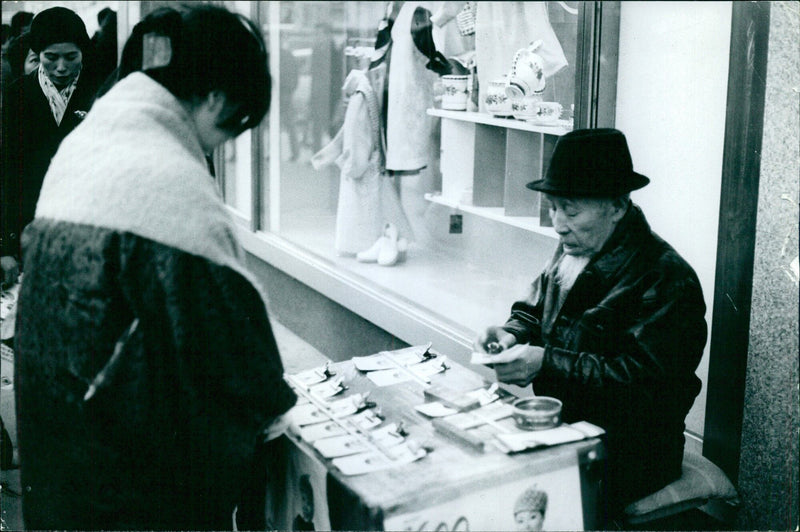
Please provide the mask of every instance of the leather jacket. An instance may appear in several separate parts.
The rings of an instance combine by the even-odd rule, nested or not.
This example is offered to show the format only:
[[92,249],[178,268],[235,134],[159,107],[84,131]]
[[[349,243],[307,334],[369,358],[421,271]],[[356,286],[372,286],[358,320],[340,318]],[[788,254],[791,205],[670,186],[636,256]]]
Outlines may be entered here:
[[564,403],[562,416],[566,423],[584,419],[606,429],[608,457],[607,485],[617,504],[625,504],[659,489],[680,476],[684,439],[684,419],[701,387],[701,382],[694,373],[701,359],[707,337],[706,308],[698,278],[692,268],[671,246],[652,232],[640,208],[633,203],[605,245],[580,274],[559,309],[560,286],[554,279],[554,268],[564,251],[559,246],[550,264],[533,284],[529,299],[515,303],[504,329],[515,335],[520,343],[545,346],[542,369],[533,380],[535,393],[559,398]]

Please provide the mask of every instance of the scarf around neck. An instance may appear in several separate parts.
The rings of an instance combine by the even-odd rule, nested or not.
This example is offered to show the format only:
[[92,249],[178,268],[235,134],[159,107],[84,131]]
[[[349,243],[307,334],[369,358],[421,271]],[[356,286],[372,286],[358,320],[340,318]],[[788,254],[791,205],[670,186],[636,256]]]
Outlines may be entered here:
[[54,119],[59,126],[80,77],[80,72],[71,83],[61,90],[56,87],[47,75],[41,63],[38,69],[38,78],[39,84],[50,106]]

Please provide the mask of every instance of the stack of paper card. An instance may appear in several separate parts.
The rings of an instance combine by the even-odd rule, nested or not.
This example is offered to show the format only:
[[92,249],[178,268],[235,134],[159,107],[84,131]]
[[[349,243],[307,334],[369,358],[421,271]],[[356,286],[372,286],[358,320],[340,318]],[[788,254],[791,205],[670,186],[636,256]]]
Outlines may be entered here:
[[372,355],[352,358],[353,363],[358,370],[367,372],[390,369],[394,369],[400,366],[409,366],[420,363],[426,358],[425,354],[428,349],[427,345],[423,346],[414,346],[402,349],[391,351],[382,351]]
[[[435,418],[457,414],[460,410],[447,405],[440,401],[430,401],[415,406],[415,409],[426,416]],[[475,400],[478,406],[485,406],[499,399],[499,395],[496,392],[498,386],[494,385],[488,389],[480,388],[462,394],[467,398]]]
[[411,380],[415,380],[426,384],[430,382],[430,376],[445,370],[446,357],[442,356],[431,355],[429,345],[413,346],[408,348],[392,351],[383,351],[373,355],[362,357],[353,357],[352,360],[356,368],[361,371],[368,372],[368,377],[376,386],[387,386]]
[[568,423],[552,429],[533,431],[523,431],[511,433],[501,433],[495,435],[496,440],[495,444],[499,443],[498,448],[506,452],[517,452],[538,447],[556,445],[585,439],[602,435],[605,431],[601,428],[587,422],[578,422],[570,425]]
[[297,388],[301,388],[318,399],[324,400],[339,394],[347,388],[343,383],[343,378],[335,376],[335,374],[330,371],[328,363],[324,366],[309,369],[286,377],[287,382],[291,385]]
[[406,433],[393,422],[382,427],[383,417],[371,409],[375,404],[367,401],[370,392],[357,393],[338,399],[330,399],[347,388],[342,382],[342,378],[334,376],[329,366],[308,370],[292,375],[287,375],[286,379],[298,393],[300,398],[291,412],[293,423],[300,438],[315,447],[324,458],[332,459],[333,464],[346,475],[363,474],[409,463],[427,455],[425,449],[405,437]]
[[384,450],[367,452],[333,459],[332,463],[345,475],[356,475],[369,473],[404,465],[423,458],[427,453],[425,449],[411,441],[407,441]]
[[518,452],[539,447],[551,446],[599,436],[605,433],[603,429],[585,421],[569,424],[563,424],[553,429],[533,431],[522,430],[512,421],[513,407],[504,402],[497,401],[480,408],[466,412],[448,413],[445,406],[428,403],[414,407],[422,413],[435,418],[432,422],[435,429],[442,434],[460,441],[479,450],[485,450],[492,447],[506,453]]
[[300,437],[307,442],[313,442],[322,438],[346,434],[350,431],[367,431],[381,424],[383,419],[371,410],[366,410],[357,414],[343,418],[310,425],[300,428]]
[[397,425],[393,422],[383,427],[377,428],[369,432],[369,439],[359,435],[354,435],[348,434],[321,439],[314,442],[314,447],[326,458],[336,458],[366,452],[371,452],[375,450],[373,446],[378,446],[381,448],[389,448],[401,444],[405,441],[405,437],[397,432]]
[[525,344],[517,344],[496,354],[492,354],[478,351],[473,351],[471,355],[470,362],[473,364],[479,364],[486,365],[490,364],[507,363],[517,359],[520,355],[524,353],[529,346]]
[[365,400],[365,394],[355,394],[333,401],[327,401],[318,406],[306,400],[298,403],[291,411],[294,424],[299,426],[303,426],[331,420],[333,418],[340,418],[355,414],[363,405]]

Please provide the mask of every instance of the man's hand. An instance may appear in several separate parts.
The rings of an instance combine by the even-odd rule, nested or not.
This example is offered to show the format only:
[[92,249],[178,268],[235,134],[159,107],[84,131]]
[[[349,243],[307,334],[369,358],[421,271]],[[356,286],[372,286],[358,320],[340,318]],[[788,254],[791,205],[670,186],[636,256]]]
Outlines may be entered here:
[[[496,352],[507,349],[515,345],[517,341],[515,336],[498,326],[491,326],[481,333],[474,342],[473,350],[477,352],[487,353]],[[498,344],[499,350],[490,350],[489,345],[494,343]]]
[[507,360],[512,355],[513,359],[507,362],[493,364],[498,381],[523,387],[529,385],[541,369],[545,351],[543,347],[530,345],[518,345],[509,349],[503,353],[503,358]]

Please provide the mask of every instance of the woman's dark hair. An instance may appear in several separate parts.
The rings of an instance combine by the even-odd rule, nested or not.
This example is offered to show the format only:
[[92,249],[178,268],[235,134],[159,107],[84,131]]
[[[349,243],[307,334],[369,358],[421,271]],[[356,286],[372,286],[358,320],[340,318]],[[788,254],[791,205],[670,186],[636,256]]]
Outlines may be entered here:
[[151,13],[136,25],[124,48],[120,62],[119,80],[133,71],[142,69],[142,48],[145,35],[152,34],[169,37],[171,56],[168,64],[143,70],[149,76],[161,84],[179,99],[186,101],[204,98],[213,91],[222,91],[233,111],[217,126],[236,135],[259,124],[268,111],[271,93],[271,80],[268,68],[268,57],[266,47],[258,27],[245,17],[216,6],[200,5],[176,9],[163,7]]

